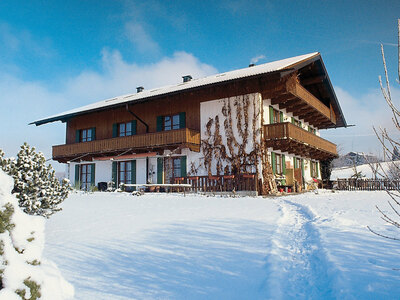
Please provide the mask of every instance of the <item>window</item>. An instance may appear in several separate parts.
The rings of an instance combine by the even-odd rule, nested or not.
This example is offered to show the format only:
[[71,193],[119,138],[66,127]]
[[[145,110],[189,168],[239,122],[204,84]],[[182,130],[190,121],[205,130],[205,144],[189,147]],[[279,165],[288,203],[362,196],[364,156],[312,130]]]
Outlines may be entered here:
[[121,137],[128,136],[132,135],[132,123],[130,122],[125,122],[127,123],[122,123],[118,124],[118,136]]
[[118,171],[119,169],[118,183],[120,184],[122,183],[127,184],[131,184],[132,182],[132,165],[131,161],[125,161],[123,162],[118,162],[119,166]]
[[294,159],[294,168],[301,168],[301,159],[296,157]]
[[178,158],[174,158],[173,161],[173,174],[174,178],[179,177],[183,176],[182,175],[181,164],[181,159],[179,156]]
[[90,186],[91,188],[93,181],[94,183],[94,178],[92,178],[92,168],[94,168],[92,164],[82,164],[80,168],[80,169],[81,189],[86,191],[90,190]]
[[80,138],[79,140],[80,142],[84,142],[93,141],[94,139],[94,129],[92,128],[88,129],[84,129],[80,130],[80,135],[79,133]]
[[270,107],[270,124],[279,123],[283,122],[283,113],[276,109],[271,106]]
[[282,155],[278,154],[275,154],[276,164],[276,174],[282,174]]
[[318,162],[315,162],[311,161],[310,163],[311,165],[310,172],[311,177],[316,178],[318,177]]
[[170,116],[164,116],[163,119],[163,130],[167,131],[170,130],[179,129],[180,127],[180,115],[178,114]]

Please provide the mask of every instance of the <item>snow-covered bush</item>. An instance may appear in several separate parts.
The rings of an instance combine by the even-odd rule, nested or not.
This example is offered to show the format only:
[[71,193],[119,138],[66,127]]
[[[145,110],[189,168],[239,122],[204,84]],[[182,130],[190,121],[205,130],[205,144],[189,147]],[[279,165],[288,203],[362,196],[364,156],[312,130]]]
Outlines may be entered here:
[[45,260],[41,257],[44,245],[44,228],[45,220],[37,216],[30,216],[22,212],[15,197],[10,193],[14,186],[13,179],[0,170],[0,299],[28,299],[32,300],[39,299],[47,299],[51,300],[72,298],[74,293],[74,289],[61,275],[55,264]]
[[66,178],[60,183],[56,177],[54,169],[50,165],[46,165],[46,160],[44,156],[41,152],[37,153],[34,147],[30,147],[27,143],[23,143],[16,159],[12,158],[4,158],[4,154],[0,149],[0,165],[6,173],[13,177],[14,181],[14,187],[12,191],[19,200],[19,206],[23,208],[24,212],[33,215],[39,215],[47,217],[60,210],[59,204],[67,198],[71,188],[68,180]]

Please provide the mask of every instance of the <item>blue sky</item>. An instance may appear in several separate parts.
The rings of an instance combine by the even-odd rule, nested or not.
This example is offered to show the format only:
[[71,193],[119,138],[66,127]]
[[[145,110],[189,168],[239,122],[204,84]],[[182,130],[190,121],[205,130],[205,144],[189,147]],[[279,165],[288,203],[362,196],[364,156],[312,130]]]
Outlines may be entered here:
[[[0,115],[1,128],[0,146],[8,156],[15,155],[20,145],[26,140],[50,157],[51,145],[65,143],[65,125],[58,122],[38,127],[26,125],[31,121],[106,98],[135,91],[136,86],[142,85],[148,88],[180,82],[182,75],[189,74],[198,77],[245,67],[252,61],[261,63],[317,51],[321,53],[348,123],[358,125],[353,128],[324,131],[323,135],[338,144],[343,152],[352,151],[379,152],[379,146],[372,134],[372,125],[390,127],[390,119],[379,90],[378,78],[383,72],[380,55],[379,43],[384,43],[393,86],[395,86],[397,43],[397,20],[400,16],[400,1],[188,1],[0,1],[0,101],[2,108]],[[394,94],[400,100],[400,91],[395,89]]]

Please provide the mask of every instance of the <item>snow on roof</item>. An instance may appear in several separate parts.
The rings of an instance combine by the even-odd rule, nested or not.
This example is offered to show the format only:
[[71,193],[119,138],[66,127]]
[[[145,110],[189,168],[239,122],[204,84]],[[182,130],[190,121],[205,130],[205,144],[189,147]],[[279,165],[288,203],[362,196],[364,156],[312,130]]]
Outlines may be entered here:
[[174,85],[166,86],[149,90],[144,90],[139,93],[129,94],[103,100],[98,102],[74,109],[42,119],[31,122],[30,124],[40,125],[51,122],[59,121],[77,114],[87,112],[121,104],[134,102],[139,100],[189,89],[236,79],[274,72],[275,71],[286,69],[294,65],[319,55],[319,52],[312,53],[285,59],[245,68],[196,79]]

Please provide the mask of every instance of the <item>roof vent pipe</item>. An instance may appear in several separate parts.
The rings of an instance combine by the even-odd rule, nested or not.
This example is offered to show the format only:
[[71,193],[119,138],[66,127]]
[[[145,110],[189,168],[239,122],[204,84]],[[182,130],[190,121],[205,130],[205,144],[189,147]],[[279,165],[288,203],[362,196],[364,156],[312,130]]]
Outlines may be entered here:
[[187,76],[182,76],[183,80],[183,82],[188,82],[192,80],[192,76],[190,75],[185,75]]
[[144,87],[142,86],[140,86],[135,89],[137,89],[137,93],[139,93],[143,91],[144,89]]
[[256,64],[253,63],[249,64],[249,67],[254,67],[255,65]]

